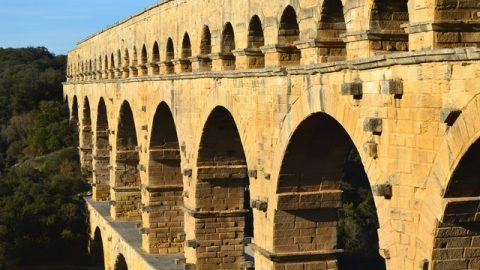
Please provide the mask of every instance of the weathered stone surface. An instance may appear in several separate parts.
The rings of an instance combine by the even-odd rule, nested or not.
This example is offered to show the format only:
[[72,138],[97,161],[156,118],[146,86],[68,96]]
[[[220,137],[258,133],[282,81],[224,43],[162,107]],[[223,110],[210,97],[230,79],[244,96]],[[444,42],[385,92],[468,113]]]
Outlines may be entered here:
[[[333,13],[328,5],[331,1],[252,1],[247,5],[242,1],[171,0],[160,3],[81,42],[69,54],[64,93],[72,112],[72,120],[79,125],[82,174],[92,181],[94,200],[110,200],[112,218],[140,222],[143,229],[141,246],[145,252],[166,254],[181,253],[187,266],[199,269],[242,269],[246,266],[244,252],[247,226],[254,225],[255,269],[337,269],[337,209],[341,202],[340,182],[346,154],[343,148],[357,148],[374,193],[391,199],[375,198],[379,223],[379,247],[389,269],[479,269],[480,219],[477,159],[466,165],[461,161],[480,133],[479,115],[480,55],[480,45],[480,22],[478,1],[418,1],[411,3],[392,1],[340,1],[346,5]],[[296,133],[311,116],[320,118],[318,132],[308,133],[299,153],[288,148]],[[133,248],[114,234],[105,237],[111,267],[120,247]],[[144,258],[138,258],[139,251],[131,251],[125,258],[131,269],[149,269]],[[90,217],[108,231],[122,222],[109,223],[92,212]],[[248,209],[250,201],[269,203],[260,211]],[[391,186],[382,186],[383,181],[390,173],[398,176]],[[198,248],[184,247],[184,239],[196,239]],[[223,108],[224,117],[209,117]],[[313,150],[318,141],[323,141],[322,150]],[[281,172],[284,165],[295,169],[287,173]],[[336,145],[344,135],[348,145]],[[170,113],[156,117],[159,108]],[[126,116],[124,109],[127,103],[132,112]],[[281,18],[293,17],[297,18],[288,23]],[[281,187],[279,178],[289,184]]]

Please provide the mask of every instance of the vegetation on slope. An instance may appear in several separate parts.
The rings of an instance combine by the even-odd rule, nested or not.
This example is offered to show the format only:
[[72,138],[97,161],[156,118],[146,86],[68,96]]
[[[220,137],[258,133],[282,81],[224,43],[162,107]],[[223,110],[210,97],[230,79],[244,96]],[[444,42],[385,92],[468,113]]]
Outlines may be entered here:
[[53,55],[44,48],[0,49],[0,269],[13,269],[31,264],[44,264],[52,262],[81,260],[85,253],[86,219],[84,204],[78,195],[89,189],[81,177],[77,145],[78,136],[76,126],[68,121],[68,108],[62,101],[62,85],[65,75],[66,57]]

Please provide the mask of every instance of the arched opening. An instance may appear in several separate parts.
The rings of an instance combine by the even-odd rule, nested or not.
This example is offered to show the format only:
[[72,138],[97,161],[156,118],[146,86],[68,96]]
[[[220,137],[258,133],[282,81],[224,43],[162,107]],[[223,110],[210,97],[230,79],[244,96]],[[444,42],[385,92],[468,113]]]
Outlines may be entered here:
[[160,72],[159,66],[160,58],[160,52],[159,47],[157,42],[155,41],[153,45],[152,52],[152,57],[151,62],[149,67],[151,71],[150,72],[151,75],[158,75]]
[[207,25],[203,25],[200,45],[199,66],[199,70],[202,71],[210,71],[212,66],[210,57],[208,56],[212,53],[211,34],[210,30]]
[[76,125],[78,122],[78,103],[76,95],[75,97],[74,95],[72,103],[71,116],[71,122],[75,123]]
[[109,182],[110,178],[110,159],[109,126],[106,106],[103,98],[101,98],[98,105],[97,116],[95,139],[95,144],[93,162],[94,176],[93,183],[93,199],[96,201],[104,201],[110,199],[110,186]]
[[137,50],[136,46],[134,46],[132,52],[133,52],[132,55],[132,66],[134,66],[138,65],[138,57]]
[[110,57],[110,70],[109,68],[110,75],[110,79],[114,79],[115,77],[115,58],[113,52]]
[[[229,111],[222,107],[217,107],[211,113],[204,127],[199,149],[197,164],[196,209],[200,215],[193,215],[194,221],[197,226],[212,226],[208,223],[216,222],[218,237],[206,237],[209,232],[201,232],[197,231],[195,236],[201,249],[205,247],[221,250],[237,250],[236,253],[227,254],[217,253],[218,258],[223,260],[213,260],[216,264],[215,269],[228,269],[224,262],[241,263],[252,256],[245,254],[244,246],[237,244],[242,242],[247,235],[253,233],[253,220],[250,205],[249,180],[246,159],[238,129],[232,116]],[[197,265],[212,263],[212,258],[197,258]],[[223,230],[228,230],[230,234],[225,241],[216,241],[213,239],[222,239],[223,235],[220,235]],[[205,212],[212,213],[210,217],[200,214]],[[244,250],[240,254],[239,250]]]
[[145,43],[142,47],[141,53],[140,64],[140,71],[142,76],[144,76],[148,74],[147,64],[148,62],[148,55],[146,46]]
[[80,141],[80,147],[81,169],[83,177],[88,181],[92,182],[93,177],[92,164],[92,155],[93,143],[92,136],[91,117],[91,113],[89,101],[87,97],[85,97],[83,107],[83,116],[82,120],[80,136],[81,136]]
[[[316,113],[308,117],[297,127],[288,144],[279,174],[277,194],[278,198],[277,211],[274,218],[274,251],[279,254],[291,252],[296,252],[301,259],[295,263],[307,268],[318,263],[328,263],[335,264],[339,258],[339,269],[385,269],[385,263],[378,253],[378,222],[369,183],[356,149],[348,134],[335,119],[323,113]],[[286,258],[275,263],[279,266],[292,264],[291,258]],[[317,252],[323,252],[324,258],[314,257]],[[345,254],[339,254],[338,249],[345,249]]]
[[181,72],[190,72],[192,71],[192,67],[190,59],[189,59],[192,55],[191,44],[190,39],[188,33],[185,33],[183,37],[182,46],[181,57],[180,62],[181,68]]
[[97,70],[98,78],[101,79],[103,78],[103,68],[102,57],[101,55],[98,59],[98,66]]
[[105,78],[108,78],[108,71],[109,67],[108,62],[108,57],[106,54],[104,57],[104,65],[103,69],[105,76]]
[[[444,212],[443,220],[439,221],[436,227],[433,254],[432,269],[467,269],[479,269],[479,265],[477,253],[480,236],[480,224],[478,220],[480,205],[480,189],[478,173],[478,165],[480,161],[480,139],[473,143],[460,160],[451,177],[448,185],[444,193],[444,197],[447,204]],[[452,250],[460,251],[462,252],[452,252]],[[448,253],[448,257],[443,255]],[[455,261],[455,266],[451,263]]]
[[324,62],[345,60],[346,56],[346,44],[340,36],[346,32],[346,25],[344,15],[343,6],[341,0],[332,0],[330,1],[325,1],[322,7],[320,20],[318,26],[317,38],[319,42],[320,50],[319,54],[320,58],[320,62]]
[[134,46],[132,52],[132,58],[130,68],[131,72],[133,77],[137,77],[138,75],[138,57],[137,50],[136,46]]
[[248,37],[248,48],[247,52],[248,56],[248,68],[262,68],[265,66],[265,62],[264,55],[260,49],[260,47],[264,46],[264,36],[262,24],[259,17],[255,14],[251,19],[249,24]]
[[301,55],[300,50],[296,47],[295,42],[299,41],[300,35],[299,27],[295,10],[292,6],[287,6],[284,10],[281,17],[280,21],[278,37],[279,52],[281,55],[280,60],[281,58],[280,65],[285,66],[297,65],[300,63],[300,59]]
[[104,257],[103,242],[100,230],[98,227],[95,230],[93,239],[90,239],[89,251],[91,258],[91,265],[96,269],[100,269],[98,270],[104,269],[105,265]]
[[160,60],[160,52],[159,47],[157,42],[154,42],[154,43],[152,51],[152,63],[158,63]]
[[117,257],[116,262],[115,260],[114,270],[128,270],[128,266],[126,262],[125,257],[121,254],[120,253]]
[[201,41],[200,46],[200,51],[201,55],[209,55],[212,51],[211,37],[211,33],[209,27],[206,25],[204,25],[202,31]]
[[222,32],[221,47],[221,54],[223,70],[234,70],[235,68],[235,62],[236,58],[233,54],[233,50],[235,50],[235,39],[234,32],[232,24],[230,22],[226,23]]
[[92,76],[93,69],[92,66],[92,62],[90,59],[88,62],[87,70],[88,68],[87,73],[88,77],[89,75],[89,79],[93,79]]
[[436,43],[433,48],[476,47],[480,46],[480,36],[478,35],[480,24],[480,18],[478,1],[469,1],[465,0],[451,1],[444,1],[436,0],[434,17],[433,21],[437,26],[434,35]]
[[116,68],[119,69],[121,69],[123,64],[123,62],[122,55],[120,50],[121,49],[117,50],[117,64]]
[[173,40],[170,38],[168,38],[166,46],[166,59],[164,62],[164,72],[168,74],[174,73],[174,66],[172,61],[175,57],[174,47]]
[[122,68],[121,73],[122,71],[122,77],[124,78],[128,78],[130,74],[130,58],[128,49],[125,49],[124,52],[124,54]]
[[126,100],[121,107],[119,118],[116,147],[116,162],[114,170],[114,183],[112,197],[113,202],[111,211],[113,219],[128,220],[136,220],[140,219],[140,213],[138,209],[138,205],[141,201],[141,196],[139,187],[141,183],[138,168],[139,163],[138,140],[137,142],[136,128],[131,107]]
[[370,41],[371,47],[375,48],[375,54],[383,54],[396,51],[408,51],[408,35],[402,27],[403,24],[409,24],[409,19],[408,6],[407,4],[408,0],[388,1],[390,0],[375,0],[371,11],[370,32],[375,33],[375,39]]
[[[182,244],[177,238],[178,233],[184,232],[183,219],[184,214],[181,208],[183,204],[183,177],[181,171],[180,149],[175,125],[172,113],[165,103],[161,103],[158,107],[154,117],[149,151],[148,178],[149,181],[146,188],[149,211],[144,217],[144,224],[149,224],[149,232],[143,237],[144,244],[151,253],[176,253],[182,251]],[[161,220],[157,219],[160,216],[165,217]]]

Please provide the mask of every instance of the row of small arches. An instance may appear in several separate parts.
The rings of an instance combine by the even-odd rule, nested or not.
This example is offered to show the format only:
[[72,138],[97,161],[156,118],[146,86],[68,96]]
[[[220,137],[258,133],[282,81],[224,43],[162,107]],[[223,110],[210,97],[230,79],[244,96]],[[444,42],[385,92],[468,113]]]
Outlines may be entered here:
[[[199,56],[192,60],[192,47],[189,34],[185,32],[182,39],[180,56],[176,59],[173,39],[169,37],[165,44],[165,59],[160,59],[160,46],[156,40],[150,48],[144,44],[139,50],[135,45],[131,50],[127,49],[120,50],[83,62],[79,55],[76,62],[68,66],[67,78],[80,80],[89,79],[106,79],[175,73],[176,72],[192,72],[192,61],[199,61],[197,71],[210,71],[212,67],[212,35],[209,27],[204,24],[199,47]],[[345,43],[341,36],[347,32],[343,8],[341,0],[325,1],[317,31],[317,38],[328,47],[337,48],[337,57],[333,57],[334,60],[344,60],[346,56]],[[402,40],[409,38],[401,26],[409,21],[407,0],[394,1],[376,0],[372,11],[371,28],[378,32],[400,35]],[[301,53],[296,44],[300,39],[300,29],[296,11],[290,4],[283,11],[280,21],[276,47],[282,47],[286,61],[278,63],[282,66],[296,65],[300,64]],[[264,52],[261,48],[265,46],[264,27],[259,16],[253,15],[249,20],[247,48],[243,48],[249,55],[254,57],[254,61],[250,61],[245,68],[261,68],[265,67]],[[229,70],[236,69],[234,52],[236,48],[234,27],[228,21],[223,27],[220,43],[220,49],[215,57],[223,60],[221,70]],[[390,48],[390,50],[408,50],[408,46],[400,48]],[[180,68],[175,68],[176,63]],[[173,60],[179,60],[174,64]]]

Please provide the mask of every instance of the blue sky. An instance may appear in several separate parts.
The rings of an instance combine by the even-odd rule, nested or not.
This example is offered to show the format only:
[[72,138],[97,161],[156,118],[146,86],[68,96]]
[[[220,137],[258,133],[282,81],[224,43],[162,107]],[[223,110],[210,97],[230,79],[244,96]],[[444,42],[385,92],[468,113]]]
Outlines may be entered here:
[[56,54],[64,54],[75,47],[76,43],[86,37],[94,33],[99,31],[105,27],[125,18],[155,3],[160,2],[157,0],[0,0],[0,47],[9,47],[44,46]]

